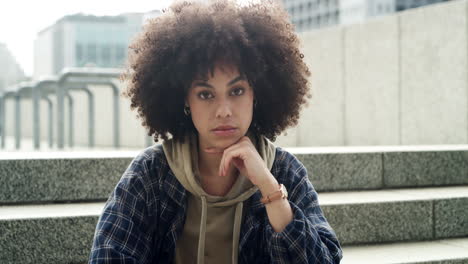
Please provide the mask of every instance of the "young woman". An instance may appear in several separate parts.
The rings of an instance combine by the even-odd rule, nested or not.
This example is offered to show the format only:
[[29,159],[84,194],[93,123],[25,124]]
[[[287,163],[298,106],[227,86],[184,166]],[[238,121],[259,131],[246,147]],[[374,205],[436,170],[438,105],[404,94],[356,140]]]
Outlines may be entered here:
[[285,11],[272,1],[242,6],[233,1],[220,0],[207,3],[177,2],[159,17],[151,21],[130,47],[129,68],[126,75],[127,89],[124,94],[131,99],[131,104],[155,140],[163,139],[163,143],[145,149],[130,164],[106,204],[97,226],[89,263],[339,263],[342,255],[338,240],[319,207],[316,193],[309,180],[306,169],[295,156],[272,143],[278,135],[288,127],[296,125],[301,107],[309,95],[307,80],[310,73],[298,48],[299,41]]

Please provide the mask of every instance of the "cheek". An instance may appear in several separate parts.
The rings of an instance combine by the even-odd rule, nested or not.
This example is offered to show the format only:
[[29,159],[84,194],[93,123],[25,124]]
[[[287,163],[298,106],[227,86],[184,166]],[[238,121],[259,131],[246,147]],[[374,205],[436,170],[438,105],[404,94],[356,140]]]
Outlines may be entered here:
[[193,104],[190,104],[191,114],[192,121],[197,130],[203,130],[207,121],[206,120],[208,116],[208,115],[206,107],[204,107],[195,103],[191,103]]
[[242,114],[243,119],[247,121],[247,120],[251,121],[253,116],[253,96],[248,96],[242,103],[238,108],[240,111],[241,116]]

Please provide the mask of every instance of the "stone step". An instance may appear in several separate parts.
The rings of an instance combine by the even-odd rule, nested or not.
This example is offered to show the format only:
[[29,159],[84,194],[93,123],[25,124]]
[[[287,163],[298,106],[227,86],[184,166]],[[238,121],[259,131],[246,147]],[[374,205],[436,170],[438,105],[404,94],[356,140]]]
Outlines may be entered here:
[[373,264],[377,263],[381,264],[386,263],[403,264],[415,263],[436,264],[457,264],[468,263],[468,237],[463,238],[427,241],[384,244],[374,245],[348,246],[343,248],[343,257],[341,264]]
[[468,186],[456,186],[452,187],[383,190],[373,191],[362,191],[319,193],[319,201],[327,219],[334,229],[343,245],[353,244],[376,243],[429,240],[468,236]]
[[106,200],[122,175],[138,152],[120,151],[79,151],[75,152],[24,152],[0,153],[0,178],[2,182],[0,186],[0,204],[14,204],[77,201],[102,201]]
[[103,207],[104,203],[81,203],[77,204],[58,204],[40,205],[0,206],[0,259],[2,263],[74,263],[78,264],[87,263],[96,224]]
[[338,191],[394,188],[463,185],[468,184],[468,145],[436,145],[432,146],[380,146],[358,147],[327,147],[305,148],[287,148],[298,157],[308,170],[310,178],[317,191]]
[[[319,193],[319,201],[326,217],[336,232],[342,245],[376,244],[390,242],[419,241],[427,241],[468,236],[468,186],[370,191]],[[0,255],[0,259],[10,261],[16,260],[21,263],[46,262],[59,259],[71,263],[85,262],[89,252],[96,224],[104,203],[80,203],[37,205],[10,205],[0,206]]]
[[[434,186],[464,185],[468,184],[468,145],[461,146],[369,147],[357,147],[297,148],[287,149],[297,155],[307,168],[314,187],[319,191],[335,191]],[[110,193],[131,161],[140,152],[134,151],[80,151],[76,152],[0,152],[0,178],[2,182],[0,186],[0,204],[17,204],[59,201],[103,201],[107,199]]]

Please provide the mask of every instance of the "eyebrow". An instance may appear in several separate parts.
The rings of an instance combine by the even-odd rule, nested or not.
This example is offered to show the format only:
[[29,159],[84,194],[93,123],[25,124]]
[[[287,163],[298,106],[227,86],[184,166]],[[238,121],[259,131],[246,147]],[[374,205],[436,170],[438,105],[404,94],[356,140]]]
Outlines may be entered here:
[[[194,88],[196,86],[201,86],[209,88],[213,88],[214,87],[209,84],[204,82],[197,82],[193,84]],[[245,79],[241,76],[239,76],[235,78],[227,83],[228,87],[229,86],[241,80],[243,80]]]

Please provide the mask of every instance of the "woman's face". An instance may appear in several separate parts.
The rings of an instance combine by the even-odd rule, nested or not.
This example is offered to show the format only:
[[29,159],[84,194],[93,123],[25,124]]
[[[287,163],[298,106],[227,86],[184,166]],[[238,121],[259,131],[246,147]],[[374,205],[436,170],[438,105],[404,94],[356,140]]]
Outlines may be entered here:
[[247,80],[242,78],[235,67],[224,67],[217,65],[214,69],[213,75],[208,75],[209,80],[203,80],[195,79],[192,83],[187,95],[186,102],[190,108],[192,120],[199,134],[199,143],[202,150],[209,147],[220,149],[226,148],[233,144],[246,134],[252,120],[254,93]]

